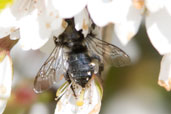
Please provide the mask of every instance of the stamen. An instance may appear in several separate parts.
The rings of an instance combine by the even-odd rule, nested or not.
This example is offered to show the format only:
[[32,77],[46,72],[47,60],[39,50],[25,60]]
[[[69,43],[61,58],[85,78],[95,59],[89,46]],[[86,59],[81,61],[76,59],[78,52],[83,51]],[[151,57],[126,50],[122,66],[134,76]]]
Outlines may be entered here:
[[143,0],[132,0],[133,4],[133,6],[137,9],[142,9],[144,7],[145,1]]
[[95,75],[94,74],[95,84],[95,85],[100,95],[100,96],[102,100],[103,92],[103,87],[99,78]]
[[64,77],[64,75],[61,75],[59,79],[60,80],[62,80]]
[[82,88],[81,93],[77,102],[76,103],[77,106],[83,106],[84,102],[84,100],[85,88]]
[[68,84],[70,83],[66,82],[59,88],[58,89],[56,93],[56,97],[58,97],[54,99],[57,101],[63,96],[66,91],[72,84],[73,83]]

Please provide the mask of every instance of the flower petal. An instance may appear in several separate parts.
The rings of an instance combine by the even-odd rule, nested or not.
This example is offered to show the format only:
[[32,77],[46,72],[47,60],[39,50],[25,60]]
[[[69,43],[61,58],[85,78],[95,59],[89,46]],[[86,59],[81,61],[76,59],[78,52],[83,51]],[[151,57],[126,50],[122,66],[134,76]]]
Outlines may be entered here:
[[171,53],[164,55],[162,59],[160,68],[159,79],[158,84],[163,87],[168,91],[170,91],[171,89]]
[[8,35],[12,32],[16,30],[18,28],[18,24],[16,19],[15,18],[12,14],[9,8],[7,8],[3,10],[0,14],[0,32],[1,30],[0,34],[0,38],[2,38]]
[[85,35],[83,36],[86,37],[89,31],[89,27],[90,27],[92,23],[89,17],[88,13],[86,9],[83,10],[78,14],[75,16],[74,17],[75,27],[77,31],[82,30],[80,29],[84,30],[81,32]]
[[88,1],[88,5],[87,7],[91,17],[93,19],[94,23],[100,26],[103,26],[109,23],[110,19],[109,16],[110,12],[109,12],[111,7],[112,7],[113,4],[111,2],[109,3],[103,3],[103,1],[101,0],[90,0]]
[[95,23],[100,26],[103,26],[111,22],[116,23],[114,22],[119,22],[126,18],[128,11],[129,8],[132,3],[132,1],[130,0],[115,0],[106,2],[103,0],[89,0],[88,3],[87,7],[89,11],[90,15],[94,22]]
[[37,3],[38,10],[34,10],[31,15],[26,16],[22,18],[20,22],[20,26],[21,30],[20,31],[21,39],[20,43],[25,50],[32,49],[37,49],[43,46],[49,39],[54,32],[55,35],[59,34],[58,35],[62,32],[63,32],[66,26],[63,26],[63,19],[59,17],[58,11],[57,11],[53,8],[51,2],[45,3],[45,1],[41,1]]
[[[78,99],[80,98],[76,98],[72,93],[72,92],[71,88],[68,88],[68,89],[64,95],[62,97],[57,104],[57,106],[55,110],[55,114],[67,114],[65,113],[74,114],[98,114],[100,110],[101,102],[101,94],[99,93],[99,89],[95,86],[97,86],[94,81],[95,80],[91,81],[91,83],[90,87],[85,89],[84,97],[83,98],[83,104],[82,102],[78,102]],[[79,94],[83,93],[81,92],[82,88],[77,88],[75,93],[76,93],[77,96],[81,96],[77,94],[81,93]]]
[[15,0],[15,1],[12,6],[11,9],[12,14],[18,19],[19,19],[24,16],[27,15],[32,11],[33,11],[34,7],[35,9],[34,4],[36,3],[35,0]]
[[171,16],[171,6],[170,8],[171,5],[171,1],[169,0],[165,0],[165,3],[164,1],[165,5],[164,3],[165,7]]
[[132,0],[132,2],[133,6],[137,9],[143,9],[144,7],[145,1],[143,0]]
[[37,11],[35,10],[32,15],[30,15],[23,17],[20,21],[20,30],[21,40],[20,38],[19,42],[21,46],[24,50],[35,49],[37,49],[43,45],[48,41],[48,38],[41,38],[39,31],[39,24],[37,20],[37,15],[38,17]]
[[11,58],[7,55],[6,56],[3,60],[3,61],[0,62],[0,98],[4,98],[5,99],[9,98],[9,97],[11,93],[12,78],[13,73],[12,62]]
[[140,24],[141,24],[142,16],[140,12],[141,11],[134,8],[136,7],[131,6],[129,9],[129,11],[127,15],[127,18],[123,21],[119,23],[115,23],[115,29],[114,29],[116,34],[123,45],[126,45],[131,38],[134,37],[134,36],[138,31]]
[[63,32],[66,26],[61,25],[63,24],[63,19],[59,17],[59,15],[58,11],[55,10],[51,8],[50,7],[49,5],[38,17],[39,25],[39,29],[40,35],[43,39],[45,38],[49,38],[51,36],[52,32],[58,32],[56,33],[55,33],[56,35],[59,31],[60,33],[58,35],[62,32]]
[[12,78],[13,74],[12,61],[11,59],[7,54],[4,59],[2,59],[4,60],[0,62],[0,113],[2,114],[6,106],[7,101],[11,94]]
[[166,1],[160,0],[146,0],[145,3],[146,6],[149,11],[154,13],[155,12],[159,11],[162,7],[163,9],[164,3]]
[[57,9],[59,12],[59,16],[65,18],[70,18],[72,17],[78,13],[86,6],[87,2],[87,0],[52,0],[52,3],[55,9]]
[[0,114],[4,114],[3,113],[6,107],[7,101],[7,100],[0,99]]
[[20,38],[20,32],[18,28],[17,30],[13,31],[10,35],[10,39],[12,40],[16,40]]
[[171,52],[171,36],[170,32],[171,28],[171,22],[170,24],[171,17],[166,10],[166,9],[163,8],[163,9],[157,12],[153,13],[149,13],[148,17],[147,15],[146,18],[146,23],[145,23],[146,25],[147,33],[149,37],[151,42],[153,45],[157,50],[160,54],[165,54]]

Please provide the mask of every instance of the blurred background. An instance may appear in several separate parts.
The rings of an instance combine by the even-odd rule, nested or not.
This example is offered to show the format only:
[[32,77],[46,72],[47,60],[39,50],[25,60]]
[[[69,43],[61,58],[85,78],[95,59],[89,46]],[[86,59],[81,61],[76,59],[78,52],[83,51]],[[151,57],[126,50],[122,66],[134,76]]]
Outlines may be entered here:
[[[103,37],[106,41],[110,41],[125,51],[131,58],[132,64],[129,66],[121,68],[116,68],[106,65],[105,70],[102,77],[103,79],[104,93],[101,110],[100,114],[171,114],[171,93],[166,91],[165,89],[161,87],[157,84],[160,67],[160,62],[162,57],[158,53],[151,44],[146,33],[144,25],[142,24],[141,28],[136,36],[129,42],[127,46],[122,46],[117,38],[113,32],[113,25],[108,25],[110,26],[104,28],[104,37]],[[55,96],[58,85],[56,85],[56,88],[53,88],[43,93],[39,94],[35,94],[33,90],[33,86],[34,78],[42,65],[48,56],[48,54],[40,51],[41,50],[31,51],[22,51],[17,45],[11,50],[11,55],[13,60],[14,68],[14,76],[12,94],[9,100],[4,114],[39,114],[37,113],[46,114],[53,114],[56,106]],[[51,49],[48,50],[51,52]]]

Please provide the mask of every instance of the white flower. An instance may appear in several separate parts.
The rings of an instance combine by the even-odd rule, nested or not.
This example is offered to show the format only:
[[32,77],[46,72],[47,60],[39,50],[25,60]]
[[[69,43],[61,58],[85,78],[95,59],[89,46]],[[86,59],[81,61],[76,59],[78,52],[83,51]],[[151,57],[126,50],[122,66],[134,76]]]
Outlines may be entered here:
[[9,55],[5,55],[5,56],[2,54],[6,52],[0,52],[0,57],[4,56],[5,57],[1,58],[0,63],[0,113],[2,114],[6,106],[8,98],[10,97],[11,93],[12,80],[13,72],[12,61]]
[[7,36],[13,32],[17,29],[18,29],[18,27],[17,22],[15,18],[12,14],[9,8],[4,9],[1,13],[0,11],[0,32],[1,30],[0,34],[0,38],[2,38],[6,36]]
[[[126,45],[131,38],[137,33],[142,19],[143,17],[144,5],[144,1],[142,0],[125,0],[130,2],[128,3],[130,4],[125,4],[128,6],[124,7],[126,6],[120,4],[120,8],[123,9],[125,9],[123,14],[124,14],[120,19],[120,21],[115,21],[115,27],[114,29],[116,34],[120,40],[122,44]],[[118,13],[120,13],[120,10],[118,10]],[[122,3],[124,4],[123,1]]]
[[[18,38],[20,38],[19,43],[24,50],[34,49],[34,50],[39,48],[43,46],[52,36],[56,36],[58,37],[65,29],[67,25],[67,23],[60,17],[59,12],[56,8],[56,7],[53,0],[39,0],[35,1],[31,0],[15,0],[11,7],[8,7],[2,10],[0,14],[0,29],[1,33],[0,34],[0,38],[2,38],[10,34],[14,33],[17,37]],[[74,18],[76,26],[75,26],[77,30],[83,29],[82,33],[83,33],[85,37],[87,35],[89,31],[89,27],[91,26],[91,20],[89,19],[89,15],[85,8],[82,8],[80,13],[77,13]],[[12,35],[11,35],[11,39],[16,38]]]
[[0,14],[0,29],[1,33],[0,34],[0,38],[2,38],[18,30],[19,28],[18,37],[20,34],[20,39],[19,43],[23,49],[27,50],[32,49],[37,49],[44,45],[48,40],[51,36],[53,34],[58,35],[62,32],[63,32],[66,26],[63,21],[62,18],[59,17],[58,12],[53,7],[50,0],[40,0],[36,1],[30,0],[16,0],[12,5],[11,7],[8,7],[3,10]]
[[[171,64],[168,56],[171,51],[171,32],[170,34],[171,26],[171,22],[170,24],[171,16],[171,10],[170,5],[171,7],[171,1],[167,0],[163,1],[164,0],[126,0],[127,4],[126,4],[121,0],[122,4],[120,4],[117,13],[112,13],[117,17],[119,16],[116,14],[121,14],[117,20],[116,18],[114,22],[115,26],[115,32],[122,44],[126,45],[130,40],[138,31],[140,25],[143,18],[144,16],[145,22],[146,30],[150,40],[153,45],[156,49],[161,55],[165,55],[161,63],[161,67],[159,79],[159,84],[163,86],[168,90],[170,90],[170,86],[169,85],[170,79],[168,78],[170,74],[169,66]],[[169,70],[163,70],[167,68]],[[121,11],[120,9],[125,9]]]
[[146,26],[148,35],[153,45],[157,50],[159,53],[163,55],[163,54],[170,53],[171,51],[171,45],[170,41],[171,41],[170,39],[171,35],[169,30],[171,29],[171,24],[170,22],[171,16],[168,12],[167,8],[165,7],[156,12],[149,14],[149,15],[146,19]]
[[100,25],[98,26],[103,26],[111,22],[115,22],[118,21],[127,15],[128,10],[127,9],[129,8],[129,4],[131,4],[131,0],[111,0],[113,1],[107,0],[52,0],[53,6],[59,11],[59,15],[64,18],[70,18],[76,15],[80,12],[86,7],[87,7],[89,13],[95,24]]
[[6,37],[2,39],[0,39],[0,113],[2,113],[4,111],[7,101],[11,94],[12,79],[13,75],[13,71],[12,60],[9,53],[10,53],[10,49],[16,44],[17,40],[10,40],[10,36]]
[[87,0],[52,0],[52,3],[55,8],[59,11],[59,15],[64,18],[70,18],[77,14],[86,6]]
[[40,1],[37,4],[38,9],[34,10],[31,14],[26,16],[20,20],[20,29],[21,39],[19,43],[21,44],[23,48],[27,50],[31,48],[32,49],[37,49],[43,46],[48,40],[51,36],[54,31],[55,33],[53,34],[58,34],[58,35],[62,32],[63,32],[66,26],[62,26],[63,22],[62,18],[59,17],[58,12],[59,11],[54,10],[52,4],[48,0],[46,6],[45,5],[45,1]]
[[[64,94],[61,98],[57,103],[57,106],[55,110],[55,114],[67,114],[65,113],[74,114],[98,114],[100,110],[101,105],[102,91],[101,85],[99,85],[99,82],[95,82],[94,78],[93,80],[90,80],[89,85],[88,87],[84,89],[79,86],[76,87],[79,87],[74,89],[75,91],[76,96],[75,97],[72,90],[69,85],[66,90],[65,92],[64,90]],[[57,90],[60,91],[61,89]]]
[[25,15],[31,12],[33,8],[33,1],[31,0],[8,0],[6,1],[1,1],[0,5],[1,4],[3,4],[5,2],[5,4],[9,4],[9,3],[12,5],[6,5],[2,10],[1,8],[0,15],[0,38],[2,38],[9,35],[9,34],[13,34],[12,33],[17,31],[19,28],[19,19]]
[[0,102],[0,114],[2,114],[4,111],[7,103],[7,99],[3,100],[5,99],[1,99]]
[[88,12],[86,9],[83,9],[80,13],[74,16],[75,27],[77,31],[82,30],[80,29],[84,30],[82,32],[84,35],[85,38],[89,32],[89,28],[90,28],[92,23],[89,17]]
[[[124,45],[128,43],[128,42],[138,31],[139,27],[141,23],[142,18],[145,17],[145,22],[147,33],[151,42],[158,52],[163,55],[163,54],[170,53],[171,51],[170,37],[171,37],[170,31],[169,31],[171,28],[170,20],[171,16],[169,12],[170,12],[170,7],[167,5],[170,4],[171,6],[171,2],[159,0],[145,0],[147,1],[141,0],[128,0],[126,1],[130,1],[127,7],[123,6],[125,5],[120,5],[121,8],[126,9],[124,13],[122,13],[127,15],[123,15],[120,19],[120,21],[115,21],[115,31],[120,40]],[[120,13],[120,10],[118,10],[118,13]],[[113,14],[116,16],[118,15]]]
[[170,91],[171,89],[171,54],[167,54],[163,56],[161,63],[160,71],[158,84],[163,87],[168,91]]

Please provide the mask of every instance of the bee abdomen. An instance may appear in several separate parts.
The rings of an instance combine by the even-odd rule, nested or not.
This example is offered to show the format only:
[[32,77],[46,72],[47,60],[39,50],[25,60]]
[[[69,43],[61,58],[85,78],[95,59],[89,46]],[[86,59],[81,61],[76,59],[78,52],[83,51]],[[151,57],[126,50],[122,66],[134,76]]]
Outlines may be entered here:
[[68,59],[69,65],[69,73],[74,82],[78,84],[83,87],[85,87],[85,86],[91,78],[93,74],[94,71],[91,65],[90,66],[91,60],[91,59],[87,54],[83,53],[79,53],[79,54],[70,55],[70,58]]
[[72,76],[71,74],[73,80],[78,84],[83,87],[85,87],[85,86],[91,78],[93,73],[91,72],[93,71],[81,71],[79,72],[74,72]]

